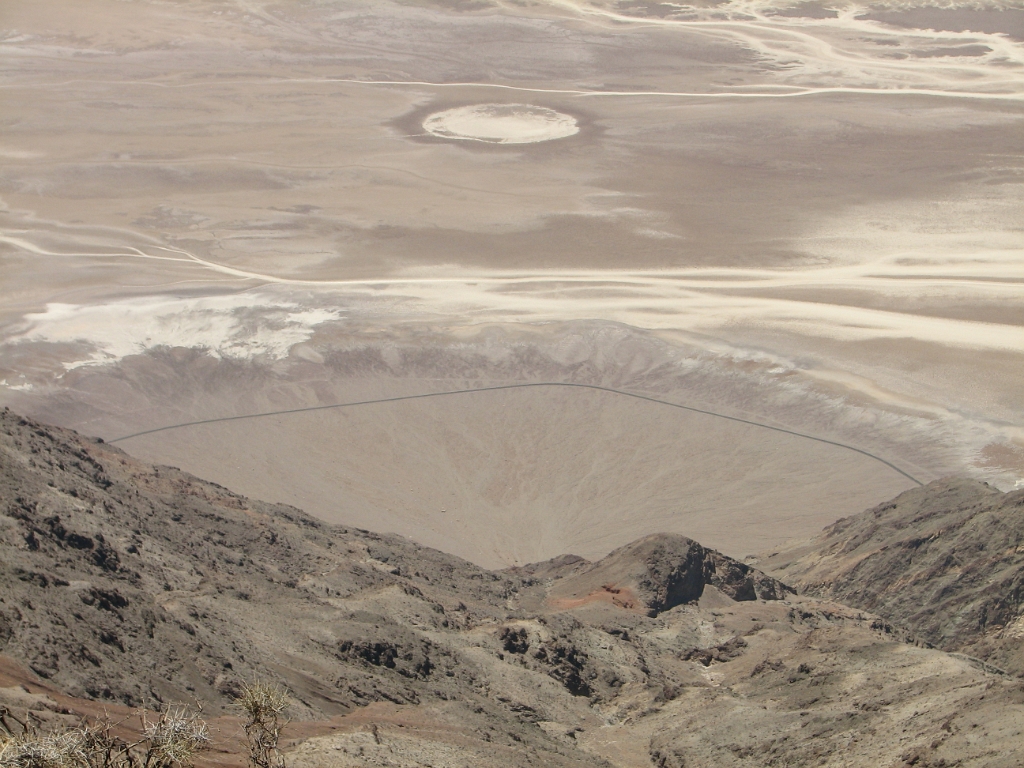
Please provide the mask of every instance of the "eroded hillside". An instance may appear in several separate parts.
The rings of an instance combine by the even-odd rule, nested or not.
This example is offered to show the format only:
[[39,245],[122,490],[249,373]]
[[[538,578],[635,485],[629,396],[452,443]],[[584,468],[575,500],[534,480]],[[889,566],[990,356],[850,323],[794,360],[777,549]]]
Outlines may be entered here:
[[[131,706],[200,698],[212,716],[225,711],[239,682],[257,674],[288,688],[296,733],[317,733],[289,753],[293,766],[436,765],[795,766],[848,765],[1020,765],[1023,683],[971,660],[914,644],[911,635],[875,615],[791,592],[783,583],[681,536],[654,535],[619,549],[596,563],[573,557],[497,573],[396,537],[325,525],[292,508],[251,500],[172,468],[145,465],[114,447],[4,412],[0,416],[0,581],[0,651],[54,688],[76,697]],[[17,687],[2,694],[25,708],[41,705]],[[303,724],[331,721],[329,736]]]
[[836,600],[877,613],[908,628],[929,642],[948,651],[961,651],[984,658],[1018,675],[1024,674],[1024,491],[1003,493],[984,483],[963,479],[945,479],[911,491],[859,515],[837,521],[810,544],[770,556],[761,563],[810,594]]

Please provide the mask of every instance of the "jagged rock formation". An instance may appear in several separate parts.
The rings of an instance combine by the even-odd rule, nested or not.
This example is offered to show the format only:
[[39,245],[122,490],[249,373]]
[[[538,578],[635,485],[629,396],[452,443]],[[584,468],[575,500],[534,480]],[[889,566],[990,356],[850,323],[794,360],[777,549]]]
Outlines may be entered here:
[[891,501],[829,526],[812,544],[772,555],[761,564],[810,594],[833,599],[876,613],[908,629],[939,648],[976,655],[1017,674],[1024,674],[1024,490],[1006,494],[978,481],[956,478],[941,480],[903,494]]
[[[620,607],[644,612],[651,618],[680,605],[693,603],[700,599],[709,584],[735,601],[778,600],[795,591],[776,579],[679,535],[654,534],[615,550],[596,564],[581,565],[579,561],[569,561],[573,572],[561,577],[550,596],[563,606],[578,605],[594,600],[607,600]],[[561,562],[527,567],[538,573],[564,574],[564,561],[560,557]]]
[[1020,765],[1022,757],[1021,681],[987,671],[972,660],[913,645],[911,635],[879,617],[834,603],[792,594],[777,580],[680,536],[648,536],[592,564],[574,556],[496,573],[396,537],[328,526],[292,508],[251,500],[168,467],[146,466],[116,448],[3,411],[0,419],[0,671],[21,667],[26,688],[0,688],[0,699],[31,710],[44,688],[117,706],[201,698],[212,715],[225,711],[240,681],[257,674],[289,689],[293,732],[313,734],[289,755],[294,768],[382,765],[567,766],[731,766]]

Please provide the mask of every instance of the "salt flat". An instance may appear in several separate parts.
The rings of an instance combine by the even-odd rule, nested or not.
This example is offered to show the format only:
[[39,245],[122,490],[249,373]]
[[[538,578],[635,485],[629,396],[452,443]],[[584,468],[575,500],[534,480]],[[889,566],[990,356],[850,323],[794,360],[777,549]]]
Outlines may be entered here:
[[[1024,331],[1023,136],[1024,60],[1019,4],[934,8],[751,1],[686,5],[602,2],[224,2],[185,3],[43,0],[7,3],[0,20],[4,128],[0,141],[0,400],[41,418],[111,439],[176,423],[385,396],[518,382],[567,381],[609,385],[840,442],[884,456],[923,480],[956,471],[1010,488],[1024,480]],[[481,395],[474,405],[393,405],[325,417],[282,417],[176,430],[122,444],[147,460],[171,462],[250,494],[300,504],[329,519],[394,530],[493,565],[576,550],[593,556],[661,525],[737,555],[811,533],[826,521],[890,497],[908,482],[885,467],[766,433],[664,419],[651,407],[540,391]],[[446,486],[460,487],[460,521],[440,511]]]

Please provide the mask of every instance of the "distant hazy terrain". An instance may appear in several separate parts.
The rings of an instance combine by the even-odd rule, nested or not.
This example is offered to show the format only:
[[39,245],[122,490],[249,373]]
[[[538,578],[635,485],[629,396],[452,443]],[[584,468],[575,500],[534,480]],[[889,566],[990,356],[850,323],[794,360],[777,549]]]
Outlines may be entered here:
[[[882,458],[922,483],[955,472],[1010,490],[1024,481],[1024,231],[1024,10],[1018,2],[949,3],[645,2],[517,2],[8,0],[0,11],[0,401],[50,423],[113,439],[168,425],[314,406],[518,383],[573,382],[610,387],[839,443]],[[527,562],[571,551],[593,558],[655,530],[684,533],[734,556],[780,546],[914,486],[913,480],[862,453],[778,431],[604,393],[538,387],[215,423],[160,432],[118,443],[146,460],[168,463],[272,501],[295,503],[330,521],[401,533],[489,566]]]

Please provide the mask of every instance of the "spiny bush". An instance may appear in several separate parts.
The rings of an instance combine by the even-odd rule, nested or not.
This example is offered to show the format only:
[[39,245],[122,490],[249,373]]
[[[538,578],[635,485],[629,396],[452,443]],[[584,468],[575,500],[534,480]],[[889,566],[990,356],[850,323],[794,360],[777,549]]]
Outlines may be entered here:
[[0,746],[0,768],[89,768],[90,764],[85,746],[85,733],[80,729],[70,729],[65,731],[40,735],[23,735],[11,738],[5,738]]
[[279,749],[280,734],[287,723],[281,719],[288,702],[288,697],[282,689],[255,679],[252,683],[243,685],[241,694],[235,702],[245,716],[244,728],[250,752],[249,761],[252,768],[285,768],[285,761]]
[[206,748],[210,742],[207,724],[199,717],[200,711],[192,711],[180,706],[166,709],[156,721],[148,721],[143,714],[143,742],[146,746],[145,759],[139,768],[189,768],[195,755]]
[[116,730],[128,720],[114,721],[108,718],[92,722],[84,719],[77,725],[43,733],[30,719],[22,721],[5,708],[0,708],[0,768],[191,768],[194,755],[208,747],[209,740],[207,724],[201,719],[199,711],[181,707],[168,707],[153,721],[146,712],[139,712],[143,731],[137,740],[129,741],[115,734]]

